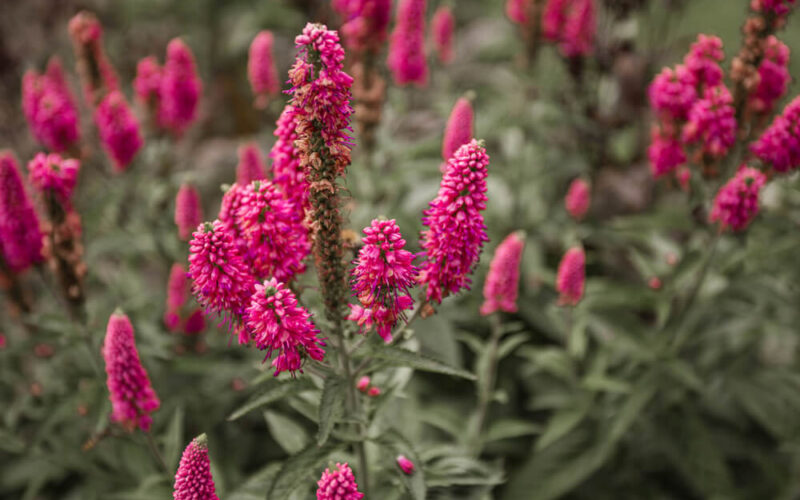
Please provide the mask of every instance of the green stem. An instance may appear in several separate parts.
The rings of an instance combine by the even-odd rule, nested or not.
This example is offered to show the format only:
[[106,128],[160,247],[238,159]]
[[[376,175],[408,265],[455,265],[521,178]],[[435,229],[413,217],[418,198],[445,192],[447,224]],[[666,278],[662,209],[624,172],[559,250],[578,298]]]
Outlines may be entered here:
[[[337,344],[340,354],[340,363],[346,379],[346,402],[348,410],[351,414],[355,414],[358,410],[358,396],[356,392],[356,387],[355,374],[352,368],[349,353],[342,333],[341,322],[334,325],[338,340]],[[357,426],[358,433],[362,439],[355,444],[356,452],[358,456],[359,468],[358,474],[359,478],[359,482],[365,493],[365,498],[370,498],[368,465],[365,442],[363,441],[365,429],[363,424],[359,423],[355,425]]]
[[157,462],[167,475],[172,474],[164,459],[157,447],[155,442],[150,432],[142,432],[145,436],[148,447],[154,456]]
[[477,414],[474,429],[474,434],[471,440],[471,447],[474,455],[479,455],[482,447],[482,434],[494,390],[498,360],[499,343],[502,336],[502,322],[498,312],[489,316],[489,320],[491,325],[491,334],[488,349],[488,354],[489,358],[486,375],[485,391],[479,391],[479,397]]

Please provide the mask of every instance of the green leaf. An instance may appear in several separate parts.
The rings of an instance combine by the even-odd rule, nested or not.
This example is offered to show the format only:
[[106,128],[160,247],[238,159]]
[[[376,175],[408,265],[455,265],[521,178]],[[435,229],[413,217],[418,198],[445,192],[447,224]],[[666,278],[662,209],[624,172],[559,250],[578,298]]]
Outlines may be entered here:
[[542,427],[538,424],[524,420],[516,419],[505,419],[492,422],[486,433],[485,440],[487,442],[519,437],[536,434],[542,431]]
[[347,382],[340,377],[329,376],[325,380],[321,396],[319,407],[319,425],[318,432],[316,437],[318,445],[322,445],[327,441],[334,424],[337,419],[341,418],[344,408],[344,401],[346,397]]
[[592,398],[586,396],[577,402],[577,406],[566,408],[555,413],[550,419],[545,430],[536,443],[536,450],[541,450],[545,448],[570,432],[587,416],[591,407]]
[[312,443],[300,452],[286,460],[278,473],[267,494],[267,498],[279,500],[289,498],[295,489],[305,482],[309,482],[318,477],[321,468],[331,454],[342,446],[330,442],[319,448],[316,443]]
[[275,440],[287,453],[292,454],[297,453],[301,450],[308,444],[309,438],[304,427],[299,424],[293,419],[281,413],[269,410],[265,410],[264,415],[270,434]]
[[163,438],[164,446],[164,457],[167,464],[172,468],[176,468],[178,463],[179,458],[182,451],[183,437],[183,429],[184,411],[183,406],[178,406],[175,411],[169,425]]
[[232,413],[228,418],[229,421],[233,421],[254,410],[290,395],[316,388],[309,378],[300,378],[290,380],[280,381],[276,381],[258,394],[250,398],[247,402]]
[[375,347],[371,353],[372,358],[386,362],[390,366],[406,366],[417,370],[444,374],[471,380],[475,380],[476,376],[467,371],[453,367],[433,358],[399,347],[388,345]]

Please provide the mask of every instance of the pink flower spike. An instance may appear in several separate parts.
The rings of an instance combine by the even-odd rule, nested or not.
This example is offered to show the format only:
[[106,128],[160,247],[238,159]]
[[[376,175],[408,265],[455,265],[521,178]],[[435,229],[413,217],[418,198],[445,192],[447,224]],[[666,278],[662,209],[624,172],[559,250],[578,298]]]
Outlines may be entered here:
[[452,61],[454,56],[453,47],[453,41],[455,25],[455,21],[452,10],[449,6],[443,5],[438,8],[434,14],[431,27],[433,35],[434,44],[440,60],[443,64],[447,64]]
[[565,199],[565,207],[568,213],[576,220],[582,220],[590,206],[590,199],[591,193],[589,184],[583,178],[576,178],[571,183],[568,189]]
[[563,56],[567,58],[575,58],[590,54],[593,50],[596,27],[594,0],[548,0],[542,15],[542,32],[545,39],[557,43]]
[[273,182],[278,186],[287,198],[294,203],[300,216],[304,217],[305,210],[310,208],[308,197],[308,183],[299,159],[299,153],[294,145],[298,137],[296,130],[298,121],[298,112],[292,104],[287,104],[279,117],[274,134],[277,138],[269,154],[272,161],[272,174]]
[[507,0],[505,6],[506,16],[513,22],[521,26],[526,26],[530,19],[529,11],[532,2],[537,0]]
[[252,181],[266,179],[266,174],[261,152],[256,143],[252,142],[239,147],[238,154],[239,160],[236,172],[237,183],[244,186],[249,185]]
[[30,199],[24,187],[17,162],[12,153],[8,151],[0,151],[0,256],[11,271],[20,272],[43,260],[43,237],[38,216]]
[[395,27],[391,35],[387,65],[392,73],[396,84],[402,86],[412,83],[420,87],[427,85],[428,71],[424,43],[426,0],[400,0],[398,7]]
[[651,106],[655,110],[670,118],[678,120],[685,120],[697,97],[695,76],[683,65],[678,65],[675,69],[665,68],[654,78],[648,89],[648,94]]
[[70,19],[68,27],[69,33],[72,40],[78,68],[83,85],[86,102],[91,106],[95,106],[106,94],[119,88],[117,74],[107,58],[102,45],[102,38],[103,30],[97,18],[92,12],[82,11]]
[[27,71],[23,77],[22,88],[22,101],[23,113],[35,138],[50,150],[57,152],[63,152],[76,145],[80,138],[79,115],[73,95],[65,78],[59,58],[54,56],[50,60],[44,74],[39,74],[32,70]]
[[689,112],[688,121],[684,126],[682,133],[682,140],[687,143],[702,142],[702,149],[703,153],[715,158],[722,158],[736,141],[737,124],[733,104],[733,98],[725,86],[721,85],[716,87],[707,88],[702,99],[696,101]]
[[170,273],[167,286],[167,294],[164,320],[167,327],[170,331],[176,331],[180,326],[181,319],[180,312],[187,300],[189,292],[188,277],[185,268],[176,262],[172,267]]
[[107,384],[112,405],[112,420],[119,423],[129,431],[139,428],[144,431],[148,431],[152,422],[150,414],[160,407],[160,402],[152,387],[147,373],[142,365],[135,343],[133,328],[127,316],[117,311],[110,316],[102,351],[106,366]]
[[559,301],[559,305],[575,306],[579,303],[583,296],[585,283],[585,255],[582,247],[574,247],[569,249],[563,257],[558,268],[556,288],[560,294]]
[[267,351],[266,357],[270,357],[275,350],[279,353],[272,363],[276,377],[280,372],[289,371],[293,376],[297,370],[302,372],[303,357],[307,356],[320,362],[325,354],[322,348],[325,344],[319,337],[320,332],[311,321],[311,314],[299,305],[293,291],[273,278],[261,284],[256,284],[246,315],[246,326],[257,347]]
[[760,192],[766,181],[765,175],[758,170],[743,165],[732,179],[720,188],[714,200],[710,218],[710,222],[719,222],[723,230],[729,228],[734,231],[740,231],[746,228],[758,213]]
[[751,145],[751,151],[760,159],[777,172],[784,173],[797,168],[800,164],[800,96],[798,96],[785,107],[782,114],[775,117],[772,123],[755,143]]
[[689,71],[694,77],[696,85],[700,85],[702,89],[705,89],[718,86],[722,81],[723,75],[723,71],[719,63],[724,60],[724,56],[722,40],[718,37],[703,34],[699,34],[696,42],[692,44],[689,51],[685,57],[684,63]]
[[756,11],[767,12],[771,12],[779,16],[784,16],[790,12],[795,6],[797,0],[751,0],[751,8]]
[[674,125],[668,124],[663,124],[659,125],[654,125],[651,130],[651,143],[648,149],[648,157],[650,161],[651,172],[656,179],[673,171],[677,168],[686,163],[687,157],[682,144],[675,135]]
[[203,213],[199,195],[196,189],[193,185],[184,183],[180,188],[176,196],[174,220],[178,228],[179,237],[185,241],[189,240],[193,231],[203,220]]
[[445,162],[450,159],[459,148],[463,145],[469,143],[474,136],[474,114],[471,102],[471,97],[460,97],[456,102],[449,116],[445,129],[442,147],[442,157]]
[[193,440],[185,449],[182,455],[178,469],[175,476],[173,500],[219,500],[215,492],[215,485],[211,474],[207,440],[206,434],[202,434]]
[[126,169],[142,146],[143,142],[138,121],[132,112],[123,94],[118,91],[112,91],[107,94],[96,108],[94,118],[100,138],[117,171],[120,172]]
[[265,108],[270,98],[278,94],[280,89],[275,62],[273,55],[273,43],[274,37],[270,31],[264,30],[258,33],[250,45],[247,70],[252,91],[255,96],[255,107],[259,109]]
[[438,194],[424,213],[422,221],[427,228],[423,230],[421,236],[425,259],[420,268],[418,282],[426,287],[426,299],[440,304],[443,298],[470,286],[471,281],[469,277],[479,259],[483,244],[488,240],[482,212],[486,207],[486,180],[488,173],[489,158],[481,142],[474,140],[461,146],[447,163]]
[[159,121],[161,125],[172,131],[175,136],[181,136],[197,117],[198,106],[202,92],[202,83],[197,73],[194,57],[189,47],[178,37],[169,42],[161,80],[160,95]]
[[485,316],[498,311],[503,311],[512,313],[517,311],[517,302],[520,272],[520,264],[525,242],[525,232],[518,231],[510,234],[497,248],[493,257],[483,290],[484,302],[480,309],[480,313]]
[[136,76],[133,83],[134,90],[137,98],[141,103],[147,106],[152,105],[158,105],[161,90],[162,72],[163,71],[155,56],[148,56],[140,60],[137,65]]
[[414,463],[403,455],[399,455],[396,460],[398,465],[406,475],[412,475],[415,469]]
[[184,333],[188,335],[195,335],[201,332],[205,329],[206,325],[205,321],[205,317],[201,309],[196,309],[188,316],[184,324]]
[[366,393],[370,385],[371,380],[369,376],[362,376],[357,383],[357,389],[361,392]]
[[317,500],[361,500],[365,495],[358,491],[358,486],[356,482],[352,471],[347,463],[336,463],[336,468],[332,471],[328,467],[323,473],[320,480],[317,482],[318,488],[316,494]]
[[343,22],[341,32],[346,48],[355,51],[369,51],[377,54],[387,37],[387,31],[391,18],[391,0],[339,0],[334,2],[334,8],[342,18]]
[[76,159],[62,159],[60,155],[54,153],[52,154],[39,153],[28,163],[29,179],[34,188],[44,196],[52,196],[65,209],[71,208],[71,199],[73,191],[77,182],[77,178],[80,167],[80,161]]
[[770,35],[765,42],[764,57],[758,68],[759,78],[759,83],[757,87],[748,99],[748,106],[757,113],[770,113],[773,109],[775,104],[785,93],[791,78],[788,69],[790,51],[788,47],[774,36]]

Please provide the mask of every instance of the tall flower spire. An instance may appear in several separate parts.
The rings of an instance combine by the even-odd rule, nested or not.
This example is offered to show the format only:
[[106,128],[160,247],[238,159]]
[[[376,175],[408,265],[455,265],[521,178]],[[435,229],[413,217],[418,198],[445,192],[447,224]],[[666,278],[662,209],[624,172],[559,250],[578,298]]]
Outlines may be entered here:
[[559,300],[559,304],[573,306],[577,305],[583,297],[585,282],[585,255],[582,247],[572,247],[566,252],[561,261],[558,268],[556,286],[557,290],[560,294]]
[[245,186],[256,180],[261,180],[266,178],[265,166],[262,158],[262,154],[258,146],[254,141],[240,146],[238,150],[238,163],[236,171],[236,182],[241,185]]
[[112,405],[112,420],[119,423],[130,431],[137,428],[148,431],[152,422],[151,413],[160,407],[160,402],[152,387],[147,373],[142,365],[135,343],[133,327],[128,317],[120,312],[115,312],[110,316],[102,352],[106,364],[107,384]]
[[368,51],[377,52],[387,37],[387,30],[391,16],[391,0],[351,0],[343,2],[334,2],[334,8],[344,20],[341,30],[344,43],[348,50],[359,52]]
[[194,186],[188,183],[184,183],[179,189],[175,201],[175,209],[174,220],[178,228],[179,237],[183,240],[189,240],[193,232],[203,220],[203,212],[199,194]]
[[17,162],[12,153],[8,151],[0,151],[0,254],[11,271],[20,272],[43,260],[43,237],[38,216],[24,187]]
[[350,103],[352,79],[342,68],[344,54],[337,33],[322,25],[309,23],[295,40],[300,53],[290,72],[292,103],[295,113],[298,157],[309,184],[310,217],[314,243],[314,255],[320,279],[320,284],[328,315],[337,326],[340,322],[345,303],[346,286],[341,233],[342,224],[338,180],[350,162],[351,139],[347,133],[352,110]]
[[391,36],[388,60],[387,64],[392,73],[396,84],[401,85],[414,84],[418,86],[423,86],[427,85],[428,71],[424,42],[426,5],[426,0],[400,0],[397,10],[396,24]]
[[100,138],[117,171],[123,171],[128,168],[133,159],[143,145],[139,124],[128,103],[124,96],[120,91],[115,90],[108,93],[102,100],[95,110],[94,119],[97,126]]
[[181,326],[181,310],[186,302],[189,290],[187,273],[184,267],[180,264],[174,263],[171,269],[167,285],[167,295],[165,307],[164,322],[166,327],[171,331],[175,331]]
[[293,202],[299,209],[299,213],[304,215],[305,211],[311,209],[309,198],[309,185],[306,179],[305,172],[300,160],[300,153],[294,144],[298,137],[296,132],[299,113],[290,102],[284,108],[277,122],[275,132],[276,140],[269,154],[272,161],[272,178],[274,183],[279,186],[287,198]]
[[273,55],[273,35],[270,31],[264,30],[258,33],[251,43],[248,55],[248,76],[255,99],[255,108],[265,108],[271,97],[277,95],[281,86],[278,80],[277,71]]
[[464,288],[469,288],[471,282],[469,275],[478,261],[483,244],[488,240],[482,212],[486,207],[486,181],[489,158],[482,143],[473,139],[470,143],[461,146],[447,163],[438,194],[424,213],[423,224],[428,227],[422,233],[422,244],[426,261],[421,266],[419,282],[427,286],[426,293],[427,300],[441,302],[443,298]]
[[453,47],[453,40],[455,25],[455,21],[452,10],[448,5],[442,5],[436,11],[432,19],[432,28],[434,44],[440,60],[443,64],[447,64],[451,62],[454,56]]
[[453,107],[446,124],[442,146],[442,157],[445,162],[450,159],[459,148],[464,144],[468,144],[474,136],[474,112],[471,104],[472,94],[467,95],[458,99]]
[[79,117],[74,98],[64,75],[62,66],[58,57],[54,56],[49,60],[45,74],[39,74],[33,70],[26,72],[23,78],[22,87],[22,104],[24,115],[35,138],[50,150],[57,152],[63,152],[76,145],[80,138]]
[[581,178],[575,178],[570,185],[565,200],[565,207],[568,213],[576,220],[581,220],[587,212],[590,206],[591,191],[588,182]]
[[497,311],[503,311],[512,313],[517,311],[517,304],[520,270],[520,263],[525,242],[525,234],[521,231],[516,231],[505,238],[497,248],[493,257],[483,290],[484,302],[480,309],[481,315],[488,315]]
[[594,0],[548,0],[542,16],[542,28],[544,38],[558,44],[559,50],[565,58],[574,58],[587,55],[593,50],[596,27]]
[[211,474],[207,438],[206,434],[202,434],[193,440],[185,449],[182,455],[178,469],[175,476],[173,500],[219,500],[215,492],[215,485]]
[[197,73],[194,57],[189,47],[178,37],[169,42],[161,80],[159,119],[160,123],[179,137],[192,123],[196,119],[198,106],[202,91],[202,83]]
[[74,51],[77,62],[77,68],[83,84],[86,102],[92,106],[97,105],[106,93],[118,89],[118,79],[115,71],[107,58],[102,45],[102,37],[103,31],[98,19],[93,13],[86,11],[81,11],[69,21],[69,32],[72,39]]
[[381,220],[375,219],[364,231],[365,236],[352,273],[352,286],[354,294],[360,302],[359,306],[350,305],[351,313],[348,319],[357,321],[362,328],[374,325],[379,335],[387,342],[392,342],[391,330],[404,311],[413,308],[413,300],[408,289],[414,285],[417,269],[412,263],[415,255],[404,249],[406,243],[401,234],[395,220]]

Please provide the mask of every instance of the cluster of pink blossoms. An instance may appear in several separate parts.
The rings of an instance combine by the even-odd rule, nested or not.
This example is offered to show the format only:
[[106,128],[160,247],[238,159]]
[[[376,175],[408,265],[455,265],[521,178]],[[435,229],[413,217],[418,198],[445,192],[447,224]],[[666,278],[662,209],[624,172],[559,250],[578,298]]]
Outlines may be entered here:
[[580,247],[573,247],[568,250],[562,258],[558,268],[557,275],[556,288],[560,295],[559,300],[559,304],[573,306],[577,305],[583,297],[585,282],[585,257],[584,250]]
[[777,172],[784,173],[800,167],[800,97],[796,97],[785,108],[782,114],[775,117],[771,125],[763,132],[761,136],[751,147],[751,151],[766,164]]
[[525,242],[525,232],[518,231],[510,234],[500,243],[490,264],[490,268],[483,289],[484,301],[480,309],[481,315],[488,315],[498,311],[503,311],[512,313],[517,311],[517,303],[520,269],[519,269]]
[[463,145],[469,143],[474,136],[473,124],[474,120],[474,112],[470,100],[466,97],[462,97],[457,100],[450,114],[445,128],[442,146],[442,157],[445,162],[453,157],[454,153]]
[[271,364],[275,369],[275,375],[284,371],[294,372],[301,371],[303,358],[305,355],[320,362],[324,357],[323,342],[319,336],[320,332],[311,321],[311,314],[299,305],[293,292],[273,277],[262,284],[256,284],[246,314],[246,326],[256,345],[261,350],[266,350],[269,358],[275,350],[279,352]]
[[697,100],[689,112],[688,120],[683,129],[682,139],[685,144],[702,143],[702,153],[715,158],[722,158],[736,141],[736,119],[732,96],[725,86],[719,85],[714,87],[707,87],[702,98]]
[[23,184],[18,165],[12,153],[5,151],[0,151],[0,256],[11,271],[17,272],[22,271],[43,260],[43,235],[40,228],[40,222],[33,205]]
[[770,36],[765,40],[764,56],[758,68],[759,82],[754,92],[748,96],[748,107],[758,113],[768,113],[772,111],[776,102],[785,94],[791,77],[788,68],[790,53],[789,48],[774,36]]
[[413,83],[418,86],[426,86],[428,76],[428,69],[425,51],[425,24],[426,0],[400,0],[397,11],[396,24],[391,36],[387,65],[393,75],[394,80],[397,85],[405,85]]
[[403,317],[403,311],[413,308],[413,300],[408,289],[414,285],[417,272],[416,268],[412,263],[414,255],[404,248],[406,243],[401,234],[395,220],[381,220],[375,219],[364,231],[363,245],[355,262],[355,267],[352,271],[352,289],[361,305],[350,305],[351,312],[347,319],[357,321],[362,330],[375,326],[377,332],[387,343],[392,341],[392,329],[398,319]]
[[269,30],[263,30],[258,33],[251,43],[249,50],[247,71],[252,91],[255,96],[255,107],[261,109],[265,108],[270,98],[278,94],[280,87],[273,51],[274,36]]
[[548,0],[542,15],[542,31],[544,39],[558,44],[559,49],[563,56],[569,58],[576,58],[590,54],[593,49],[596,26],[596,18],[594,0]]
[[107,384],[112,405],[112,420],[118,422],[130,431],[139,428],[144,431],[148,431],[152,422],[151,413],[160,407],[160,402],[151,385],[150,380],[140,360],[135,343],[133,328],[127,316],[119,312],[115,312],[110,316],[102,351],[106,366]]
[[336,468],[332,470],[328,468],[324,471],[321,478],[318,482],[318,488],[316,494],[317,500],[359,500],[363,498],[364,494],[358,491],[358,486],[352,471],[347,463],[337,463]]
[[136,97],[140,102],[150,108],[157,110],[160,100],[162,76],[162,69],[155,56],[148,56],[141,59],[137,64],[136,76],[133,82],[133,86]]
[[68,209],[71,204],[70,200],[75,187],[80,166],[80,161],[76,159],[64,159],[58,154],[52,154],[38,153],[28,164],[30,182],[39,192],[53,196],[58,204]]
[[565,199],[565,207],[568,213],[576,220],[581,220],[585,215],[590,207],[591,195],[589,184],[583,178],[576,178],[571,183],[568,189]]
[[245,186],[256,180],[261,180],[266,179],[266,172],[261,152],[257,144],[253,142],[238,147],[238,162],[236,172],[236,180],[237,184]]
[[77,143],[80,139],[79,116],[73,96],[65,77],[60,61],[57,57],[52,57],[48,63],[46,70],[42,75],[31,69],[24,74],[22,85],[22,106],[24,115],[35,138],[51,151],[63,152]]
[[486,207],[486,181],[489,158],[482,144],[475,139],[460,147],[448,161],[438,194],[424,213],[423,224],[428,227],[422,233],[422,245],[426,261],[420,266],[419,283],[427,286],[426,295],[427,300],[441,303],[442,299],[451,293],[456,293],[463,288],[468,288],[471,282],[469,275],[478,261],[483,244],[488,240],[482,212]]
[[449,6],[443,5],[437,9],[432,18],[432,29],[434,45],[438,54],[440,61],[444,64],[451,62],[454,56],[453,45],[453,40],[455,25],[455,21],[452,10]]
[[215,492],[215,485],[211,474],[207,438],[204,433],[192,440],[193,441],[184,449],[175,477],[174,483],[173,500],[219,500]]
[[98,129],[99,136],[117,171],[124,171],[129,165],[143,145],[139,124],[123,94],[116,90],[107,93],[95,110],[94,119]]
[[757,214],[759,207],[759,192],[766,182],[766,176],[758,170],[750,167],[742,166],[733,178],[721,187],[714,200],[710,220],[721,224],[722,228],[729,228],[736,232],[745,229]]
[[273,182],[279,186],[289,200],[293,202],[302,216],[310,206],[308,196],[308,183],[300,162],[298,151],[293,145],[298,138],[296,130],[297,126],[298,113],[292,104],[287,104],[281,114],[276,124],[276,129],[274,133],[276,140],[269,155],[272,160],[272,174]]
[[191,237],[192,233],[203,220],[203,212],[199,194],[194,186],[185,182],[180,188],[176,196],[174,220],[178,228],[179,237],[185,241]]
[[387,37],[388,28],[391,18],[391,0],[338,0],[333,2],[333,7],[343,20],[341,31],[344,43],[347,48],[356,52],[365,51],[377,52]]

